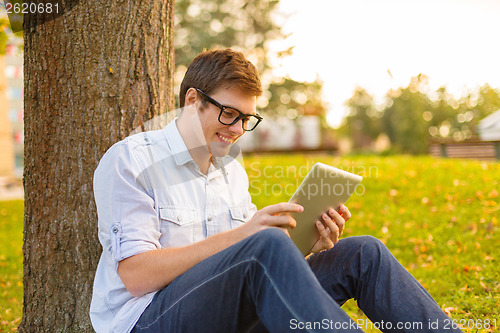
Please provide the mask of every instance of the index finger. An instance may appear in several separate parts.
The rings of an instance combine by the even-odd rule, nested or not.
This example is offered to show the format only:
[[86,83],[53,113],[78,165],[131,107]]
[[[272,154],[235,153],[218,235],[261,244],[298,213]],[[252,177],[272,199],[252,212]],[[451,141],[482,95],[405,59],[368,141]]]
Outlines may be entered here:
[[271,205],[263,208],[262,210],[271,215],[289,212],[302,212],[304,208],[300,205],[292,203],[278,203],[280,204]]

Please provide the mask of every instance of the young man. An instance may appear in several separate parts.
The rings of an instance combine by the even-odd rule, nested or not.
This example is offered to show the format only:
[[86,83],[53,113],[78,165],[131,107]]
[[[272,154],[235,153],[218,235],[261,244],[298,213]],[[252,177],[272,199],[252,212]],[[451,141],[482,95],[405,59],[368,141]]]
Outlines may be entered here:
[[226,49],[205,52],[196,57],[190,65],[181,86],[180,97],[181,115],[162,130],[137,134],[116,144],[103,156],[95,173],[94,189],[99,221],[99,237],[103,250],[96,274],[90,314],[95,330],[99,332],[234,332],[258,331],[286,332],[291,330],[361,332],[357,326],[339,306],[349,299],[356,298],[360,307],[372,321],[382,325],[385,331],[432,331],[430,324],[438,325],[434,331],[442,332],[449,319],[425,290],[397,261],[382,243],[371,237],[350,237],[339,241],[345,222],[352,215],[345,206],[340,207],[340,214],[333,210],[327,211],[317,223],[320,239],[312,252],[317,252],[306,261],[287,235],[286,230],[295,226],[295,221],[286,213],[302,211],[302,206],[285,203],[269,206],[257,211],[248,194],[248,178],[243,168],[232,156],[232,145],[247,131],[253,130],[262,119],[256,112],[256,97],[263,93],[256,69],[241,53]]

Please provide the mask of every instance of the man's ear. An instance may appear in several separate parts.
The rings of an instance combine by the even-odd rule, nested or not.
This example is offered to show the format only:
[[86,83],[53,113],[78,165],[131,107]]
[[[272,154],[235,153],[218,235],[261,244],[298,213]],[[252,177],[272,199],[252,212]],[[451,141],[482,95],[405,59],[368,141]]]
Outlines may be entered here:
[[192,105],[194,105],[196,101],[198,98],[198,92],[193,88],[189,88],[186,93],[185,98],[185,106]]

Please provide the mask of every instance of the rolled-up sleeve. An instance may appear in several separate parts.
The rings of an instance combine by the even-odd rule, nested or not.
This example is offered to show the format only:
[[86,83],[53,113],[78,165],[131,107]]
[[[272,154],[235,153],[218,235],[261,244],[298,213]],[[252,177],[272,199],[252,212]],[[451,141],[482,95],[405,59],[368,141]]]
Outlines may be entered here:
[[117,262],[134,255],[161,247],[159,242],[160,234],[160,227],[154,201],[148,192],[144,183],[140,165],[134,157],[130,148],[125,141],[115,145],[108,150],[101,160],[94,174],[94,192],[98,215],[99,239],[103,247],[103,251],[110,251],[113,257]]

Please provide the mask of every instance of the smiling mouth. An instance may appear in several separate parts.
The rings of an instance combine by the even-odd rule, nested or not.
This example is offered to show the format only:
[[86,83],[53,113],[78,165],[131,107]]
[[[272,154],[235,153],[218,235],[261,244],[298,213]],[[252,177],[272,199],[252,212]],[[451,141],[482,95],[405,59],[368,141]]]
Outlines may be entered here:
[[233,143],[234,140],[231,139],[227,137],[220,135],[222,134],[217,133],[218,138],[222,141],[226,143],[230,143],[229,144]]

